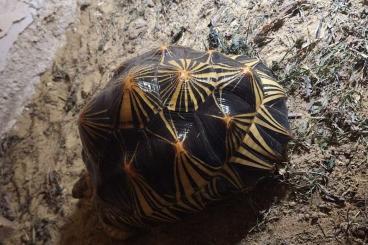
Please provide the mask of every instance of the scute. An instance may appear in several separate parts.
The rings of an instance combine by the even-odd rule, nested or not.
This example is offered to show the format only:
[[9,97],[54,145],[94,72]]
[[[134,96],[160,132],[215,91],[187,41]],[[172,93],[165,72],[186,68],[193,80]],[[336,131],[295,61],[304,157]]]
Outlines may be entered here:
[[209,202],[220,199],[227,194],[246,190],[254,186],[260,177],[272,172],[277,163],[284,160],[287,143],[290,137],[286,104],[286,96],[280,84],[275,81],[271,71],[257,59],[241,56],[229,57],[215,51],[201,52],[183,47],[163,46],[126,62],[117,69],[112,79],[102,91],[90,101],[81,113],[79,121],[79,129],[85,155],[85,161],[95,192],[94,201],[102,221],[107,224],[119,229],[123,227],[144,228],[156,224],[178,220],[190,213],[201,211]]
[[157,77],[160,89],[160,94],[164,104],[169,111],[190,112],[197,110],[201,103],[203,103],[208,96],[214,89],[216,85],[216,74],[211,65],[199,57],[199,53],[189,49],[179,48],[174,49],[169,49],[167,55],[164,55],[161,62],[158,67],[157,73]]

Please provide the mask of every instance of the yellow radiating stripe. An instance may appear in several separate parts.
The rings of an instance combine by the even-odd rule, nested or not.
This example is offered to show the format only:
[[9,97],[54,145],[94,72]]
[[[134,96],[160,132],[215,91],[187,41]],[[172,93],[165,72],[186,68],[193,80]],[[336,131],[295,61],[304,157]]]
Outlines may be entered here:
[[254,122],[257,124],[267,128],[275,132],[277,132],[284,135],[289,136],[291,135],[286,131],[282,130],[278,130],[280,129],[274,127],[258,118],[256,118]]
[[260,78],[261,78],[263,84],[267,86],[278,88],[278,89],[283,90],[282,86],[275,80],[271,77],[268,76],[263,73],[262,73],[258,70],[256,71],[259,77]]
[[205,207],[207,200],[207,199],[204,194],[202,189],[197,195],[197,201],[201,209],[201,210]]
[[184,83],[184,89],[183,87],[181,93],[180,91],[180,95],[179,102],[180,102],[179,107],[181,111],[182,106],[181,105],[183,99],[183,95],[184,95],[185,111],[188,111],[189,105],[189,98],[191,98],[190,95],[188,99],[188,91],[190,88],[189,84],[188,83]]
[[[163,89],[160,93],[162,96],[163,97],[167,97],[175,91],[176,87],[177,83],[178,85],[178,80],[176,79],[171,83],[170,83],[164,88]],[[164,99],[166,100],[169,98]]]
[[268,97],[274,95],[281,95],[285,96],[284,90],[283,92],[282,90],[272,87],[268,86],[264,86],[265,93]]
[[[194,108],[197,109],[198,107],[198,103],[196,98],[193,92],[192,88],[189,83],[188,90],[183,93],[188,94],[189,91],[189,96],[194,105]],[[188,98],[186,98],[186,111],[188,111]],[[198,93],[201,97],[202,101],[204,101],[204,99],[200,93]]]
[[276,81],[271,77],[265,73],[259,70],[257,70],[257,73],[261,79],[263,84],[268,85],[269,85],[279,88],[281,90],[283,90],[282,86]]
[[[215,78],[217,77],[217,73],[215,72],[209,72],[207,73],[199,73],[191,74],[192,77],[197,78]],[[210,81],[208,83],[212,85],[214,85],[214,82]]]
[[[236,139],[235,137],[231,137],[231,136],[227,134],[226,137],[226,158],[227,160],[236,149],[235,148],[236,143]],[[240,141],[241,140],[237,141],[240,142]]]
[[[203,86],[203,82],[194,80],[192,80],[193,87],[194,86],[198,87],[204,90],[207,96],[208,95],[211,93],[211,90],[204,85]],[[201,94],[203,93],[200,93],[198,90],[198,94]],[[204,98],[201,100],[204,101]]]
[[231,183],[235,186],[239,188],[243,187],[241,186],[243,185],[241,180],[235,171],[227,164],[225,164],[223,168],[223,169],[226,174],[230,176],[230,179],[228,176],[224,175],[222,176],[225,177]]
[[198,166],[198,164],[192,163],[189,161],[193,160],[189,158],[187,153],[186,152],[184,157],[186,158],[186,159],[184,168],[186,169],[189,175],[193,180],[197,186],[197,187],[201,187],[205,185],[206,184],[206,180],[198,173],[198,171],[193,168],[192,165],[194,165]]
[[250,137],[246,137],[243,142],[252,149],[261,154],[264,156],[268,157],[272,159],[276,159],[276,157],[271,154],[267,151],[266,151],[261,147]]
[[[254,123],[251,127],[250,131],[253,135],[266,150],[269,154],[273,155],[274,156],[270,158],[274,158],[276,159],[279,154],[278,154],[271,148],[260,134],[255,124]],[[257,151],[259,150],[254,149]],[[265,155],[267,155],[266,153]]]
[[246,62],[242,63],[247,66],[252,67],[259,63],[259,59],[253,59],[255,60],[250,60]]
[[[164,75],[166,76],[162,76],[161,77],[165,77],[162,79],[158,79],[158,81],[159,84],[171,83],[172,77],[170,76]],[[158,76],[156,77],[158,78],[161,76]]]
[[[194,74],[198,74],[198,76],[201,72],[202,71],[211,67],[209,66],[205,63],[195,63],[193,67],[189,70]],[[205,72],[204,74],[206,74]]]
[[145,117],[148,117],[148,115],[145,111],[140,99],[142,99],[145,104],[149,106],[147,107],[154,109],[153,105],[151,103],[147,98],[145,95],[141,96],[139,94],[137,91],[133,91],[136,93],[132,93],[133,100],[131,100],[136,102],[136,103],[134,107],[136,109],[138,109],[143,112]]
[[[89,118],[89,117],[93,118],[97,118],[92,116],[94,116],[102,114],[107,112],[108,110],[109,109],[105,109],[100,111],[99,111],[91,113],[92,112],[84,112],[83,115],[84,113],[84,118]],[[100,118],[99,116],[98,118]]]
[[[187,59],[179,59],[179,62],[178,62],[181,68],[182,68],[186,69],[188,64],[187,61]],[[189,62],[190,64],[190,59]]]
[[207,64],[212,65],[213,63],[212,58],[213,60],[213,56],[212,52],[210,53],[207,52],[205,55],[208,55],[208,57],[205,62]]
[[[155,75],[143,75],[138,77],[137,76],[137,80],[149,78],[157,78],[157,76]],[[151,70],[150,72],[147,74],[151,74]]]
[[152,104],[155,103],[157,105],[155,101],[148,96],[147,96],[145,92],[140,89],[135,89],[136,93],[144,102],[147,106],[153,110],[155,109],[155,106]]
[[191,207],[184,203],[182,199],[178,199],[180,200],[177,200],[176,206],[169,207],[173,210],[179,211],[181,212],[190,210],[194,210]]
[[178,217],[170,211],[167,207],[163,207],[161,210],[161,212],[162,214],[167,216],[171,218],[172,221],[174,221],[178,219]]
[[273,95],[265,97],[263,101],[263,104],[265,104],[269,102],[273,101],[280,98],[285,98],[287,97],[283,94],[275,94],[277,95]]
[[145,216],[146,214],[147,216],[153,212],[153,210],[152,208],[147,201],[146,198],[138,186],[140,185],[134,181],[136,180],[132,179],[132,183],[134,190],[135,193],[137,197],[137,206],[138,204],[141,208]]
[[178,185],[176,189],[177,191],[177,199],[179,199],[181,198],[181,194],[179,190],[179,186],[182,186],[183,189],[185,194],[185,197],[188,197],[193,194],[194,190],[187,175],[185,171],[185,167],[184,166],[188,164],[183,154],[180,154],[177,156],[178,160],[175,164],[177,165],[177,170],[179,173]]
[[174,92],[171,97],[168,108],[171,110],[175,110],[178,98],[179,95],[182,89],[183,83],[186,81],[180,80],[179,80],[177,84],[177,87],[176,87]]
[[[183,59],[174,60],[176,59],[172,60],[171,60],[167,63],[170,64],[170,65],[175,67],[178,68],[183,68],[183,66],[181,65],[183,61]],[[180,65],[179,63],[180,61]]]
[[[176,217],[165,208],[163,208],[169,204],[165,201],[165,200],[161,198],[161,196],[156,193],[142,178],[140,181],[143,189],[145,193],[141,193],[147,197],[142,197],[146,199],[149,198],[149,200],[153,203],[154,207],[151,207],[152,211],[151,215],[152,214],[156,213],[156,215],[160,215],[160,219],[164,221],[172,221],[176,220]],[[146,213],[146,215],[150,215],[150,213]],[[154,211],[156,209],[159,211]],[[149,205],[148,201],[147,204]]]
[[287,131],[287,129],[285,129],[285,127],[275,120],[273,116],[272,116],[264,105],[262,105],[261,108],[260,113],[259,111],[260,115],[261,115],[268,121],[269,121],[270,124],[274,124],[273,125],[281,130],[283,130]]
[[[237,80],[236,85],[241,81],[242,77],[239,75],[234,75],[236,76],[229,77],[225,77],[219,80],[218,83],[218,87],[220,87],[220,89],[224,89],[226,87],[230,84],[231,84],[236,80]],[[235,85],[234,87],[236,87]]]
[[217,119],[221,119],[222,121],[223,117],[221,116],[212,115],[208,114],[203,114],[206,116],[212,117]]
[[171,216],[164,212],[167,212],[165,211],[162,209],[163,210],[153,212],[151,216],[151,218],[159,221],[169,222],[173,222],[177,220],[177,217],[175,216]]
[[227,129],[226,137],[229,144],[229,146],[233,149],[227,149],[230,151],[234,150],[234,147],[237,143],[239,139],[238,140],[235,134],[237,133],[233,132],[235,130],[231,130],[231,132],[227,132],[229,131]]
[[[163,207],[167,205],[167,202],[160,197],[143,179],[142,177],[139,177],[139,180],[131,179],[134,188],[136,197],[137,195],[137,199],[136,205],[142,208],[143,214],[141,214],[139,218],[146,216],[154,218],[158,220],[167,222],[168,221],[172,221],[176,220],[175,216]],[[152,202],[153,206],[152,207],[148,201]]]
[[[241,146],[237,152],[241,154],[254,161],[254,162],[264,166],[273,166],[259,158],[253,154],[248,150],[245,148]],[[248,135],[246,135],[242,142],[246,144],[247,138],[250,136]]]
[[236,115],[233,117],[235,122],[250,123],[253,119],[253,117],[258,113],[247,113],[245,114],[240,114]]
[[[96,130],[96,128],[91,127],[87,125],[84,125],[82,126],[85,131],[87,135],[93,138],[99,137],[104,138],[106,138],[106,136]],[[89,144],[92,145],[89,141],[87,141]]]
[[148,132],[153,135],[165,142],[169,144],[173,145],[173,143],[165,138],[155,133],[148,129],[146,129],[147,131]]
[[[215,103],[215,104],[219,110],[223,113],[222,109],[219,104],[216,98],[215,94],[212,94],[213,99]],[[219,91],[220,95],[220,100],[222,97],[222,90]]]
[[202,211],[205,206],[205,201],[203,200],[203,196],[201,192],[202,190],[198,192],[197,192],[195,197],[197,198],[194,198],[193,196],[193,200],[197,205],[197,207],[200,212],[201,209]]
[[241,70],[240,72],[237,68],[237,70],[226,72],[219,72],[217,73],[217,77],[223,77],[236,76],[240,74],[241,74]]
[[[161,77],[165,77],[173,74],[177,72],[177,69],[171,66],[167,65],[163,65],[158,68],[158,73],[156,77],[160,78]],[[162,67],[165,66],[167,67]],[[167,69],[164,69],[165,68]]]
[[[166,127],[169,131],[174,139],[177,139],[177,135],[175,131],[174,131],[172,126],[165,117],[162,111],[160,114],[161,119],[164,121],[164,122],[166,126]],[[173,144],[172,142],[169,143]]]
[[259,86],[258,82],[256,80],[255,75],[252,70],[250,70],[251,74],[251,80],[253,85],[254,95],[255,93],[256,104],[256,108],[258,108],[261,104],[263,100],[263,92],[262,90]]
[[248,160],[236,157],[233,157],[230,161],[230,162],[242,165],[253,167],[261,169],[265,169],[269,170],[273,168],[273,166],[272,165],[264,166],[259,164],[255,162],[252,162]]
[[[283,91],[283,87],[276,81],[271,78],[266,78],[263,76],[259,76],[262,82],[265,86],[274,87],[278,89]],[[259,73],[258,71],[257,73]]]
[[203,173],[204,171],[207,175],[212,176],[215,172],[219,170],[219,168],[217,167],[210,166],[205,163],[201,160],[187,152],[187,156],[191,159],[195,166],[196,165]]
[[244,125],[237,123],[234,124],[240,129],[245,132],[247,132],[247,131],[249,128],[249,126]]
[[268,111],[272,109],[272,110],[276,111],[281,114],[285,115],[285,112],[284,112],[280,110],[278,109],[280,108],[274,107],[271,105],[264,105],[265,107]]
[[132,105],[134,109],[135,113],[138,118],[139,127],[143,127],[143,122],[144,122],[140,113],[141,111],[146,117],[147,119],[147,115],[143,109],[142,107],[139,111],[140,106],[141,108],[142,106],[133,94],[132,98],[133,97],[132,101]]
[[286,97],[286,94],[284,93],[285,92],[278,89],[274,89],[266,86],[265,88],[264,86],[265,93],[264,91],[265,95],[265,98],[276,95],[281,95],[282,97]]
[[99,123],[92,121],[92,119],[96,119],[96,120],[100,118],[91,118],[88,120],[85,119],[83,123],[82,122],[82,126],[87,126],[91,128],[100,130],[105,131],[110,131],[108,130],[112,128],[112,126],[111,125],[104,123]]
[[230,55],[227,57],[229,57],[234,60],[237,60],[235,59],[239,57],[242,55]]
[[248,112],[250,113],[245,113],[236,115],[237,118],[251,117],[252,118],[258,113],[256,112]]
[[219,69],[231,71],[239,71],[239,67],[230,66],[226,64],[220,63],[216,63],[218,64],[214,64],[211,66],[215,69]]
[[216,183],[213,183],[212,187],[213,195],[215,196],[219,196],[219,191],[218,191]]
[[120,113],[120,120],[123,125],[121,126],[130,128],[133,127],[133,118],[131,104],[131,93],[129,92],[123,95],[122,103]]
[[251,123],[252,123],[253,119],[239,118],[237,118],[234,116],[232,121],[239,127],[241,128],[242,127],[246,127],[248,128]]
[[[201,86],[200,84],[196,84],[194,81],[193,83],[191,83],[189,87],[193,95],[193,98],[195,98],[195,106],[197,110],[198,106],[198,105],[196,97],[194,96],[193,89],[195,90],[196,94],[198,94],[200,98],[200,99],[202,102],[205,101],[205,98],[203,94],[203,93],[198,89],[202,87]],[[205,94],[208,95],[209,93],[208,91],[208,94],[206,90],[205,89]]]

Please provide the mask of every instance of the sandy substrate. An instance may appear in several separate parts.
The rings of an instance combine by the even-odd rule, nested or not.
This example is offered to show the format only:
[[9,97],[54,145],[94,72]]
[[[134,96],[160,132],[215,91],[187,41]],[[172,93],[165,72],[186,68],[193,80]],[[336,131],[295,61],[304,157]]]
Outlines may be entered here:
[[[359,47],[368,38],[362,27],[367,26],[367,7],[363,1],[233,1],[228,0],[212,1],[165,1],[145,0],[136,1],[79,1],[77,9],[78,20],[68,28],[66,45],[59,50],[51,68],[42,75],[36,93],[19,118],[15,126],[1,142],[0,183],[0,215],[14,223],[16,229],[4,244],[253,244],[363,244],[368,242],[368,215],[367,208],[368,128],[366,119],[368,115],[366,49]],[[205,51],[213,43],[217,34],[221,37],[217,49],[226,52],[244,52],[259,56],[280,77],[288,92],[292,126],[295,138],[290,147],[290,161],[281,170],[278,180],[267,180],[259,185],[254,193],[242,194],[213,206],[206,211],[177,224],[158,227],[127,242],[115,241],[105,236],[88,203],[77,201],[71,197],[71,189],[84,167],[80,154],[81,148],[76,122],[79,111],[92,95],[106,84],[113,71],[125,60],[164,43],[174,43]],[[239,40],[243,40],[245,44],[239,46]],[[317,67],[329,67],[326,71]]]

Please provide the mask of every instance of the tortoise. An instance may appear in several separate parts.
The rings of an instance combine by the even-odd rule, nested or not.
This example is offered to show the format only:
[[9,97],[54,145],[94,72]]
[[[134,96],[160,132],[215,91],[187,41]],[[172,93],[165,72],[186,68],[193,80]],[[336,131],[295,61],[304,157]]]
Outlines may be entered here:
[[286,101],[286,96],[282,87],[275,79],[270,70],[258,59],[243,55],[227,56],[216,51],[199,52],[187,47],[175,46],[162,46],[125,62],[116,70],[104,89],[90,100],[80,114],[78,121],[83,150],[82,155],[87,170],[85,175],[78,181],[73,190],[73,196],[78,198],[89,197],[105,229],[112,237],[125,238],[136,232],[163,223],[174,222],[203,209],[211,202],[222,199],[232,193],[242,192],[252,189],[261,177],[274,174],[278,163],[286,159],[287,144],[290,138]]

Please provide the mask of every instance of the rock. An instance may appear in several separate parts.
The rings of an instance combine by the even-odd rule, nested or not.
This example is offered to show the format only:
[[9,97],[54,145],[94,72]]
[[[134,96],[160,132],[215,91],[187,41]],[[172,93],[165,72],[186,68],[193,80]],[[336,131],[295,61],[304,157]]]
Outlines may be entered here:
[[289,206],[292,207],[296,206],[296,202],[292,201],[290,203],[289,201]]
[[0,216],[0,242],[4,240],[10,236],[15,230],[15,224],[2,216]]

